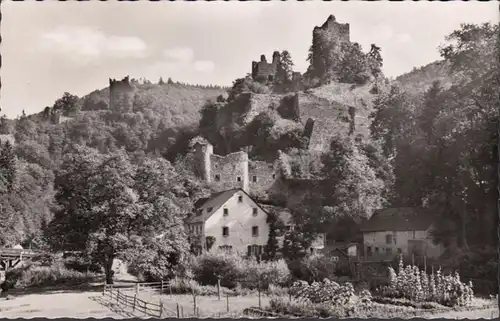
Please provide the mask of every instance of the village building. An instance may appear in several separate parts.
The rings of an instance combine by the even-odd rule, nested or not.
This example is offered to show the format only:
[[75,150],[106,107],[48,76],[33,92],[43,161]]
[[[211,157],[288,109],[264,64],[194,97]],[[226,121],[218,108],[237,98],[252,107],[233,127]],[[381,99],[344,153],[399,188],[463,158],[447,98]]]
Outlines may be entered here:
[[444,246],[434,244],[432,235],[432,231],[435,226],[435,214],[430,210],[426,208],[416,208],[407,207],[403,208],[391,208],[381,209],[374,212],[370,219],[363,223],[360,229],[363,235],[363,243],[364,255],[366,259],[390,259],[401,254],[405,256],[417,258],[438,258],[444,251]]
[[200,253],[205,250],[219,249],[250,255],[261,255],[268,239],[269,231],[269,225],[267,222],[267,212],[251,198],[249,194],[240,187],[213,194],[210,198],[201,199],[195,203],[195,213],[189,218],[187,223],[190,240],[195,253]]
[[[250,256],[261,256],[268,241],[270,228],[266,206],[258,203],[242,188],[235,188],[213,194],[211,197],[198,200],[195,204],[195,212],[187,221],[187,228],[193,252],[198,254],[215,249],[224,250]],[[285,231],[279,231],[281,235],[278,239],[281,247],[286,232],[295,229],[290,213],[284,210],[279,213],[280,218],[285,224]],[[320,233],[309,249],[309,253],[316,253],[324,247],[324,235]]]

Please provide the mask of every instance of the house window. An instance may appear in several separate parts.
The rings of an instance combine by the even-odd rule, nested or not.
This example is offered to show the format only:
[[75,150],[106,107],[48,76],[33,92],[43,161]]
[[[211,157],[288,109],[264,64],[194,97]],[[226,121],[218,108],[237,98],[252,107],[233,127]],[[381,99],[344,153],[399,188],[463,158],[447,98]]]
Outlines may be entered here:
[[243,196],[238,196],[238,203],[242,203],[243,201]]
[[257,176],[253,176],[252,180],[254,181],[252,182],[257,182]]
[[258,209],[257,208],[253,208],[253,213],[252,211],[253,216],[257,216],[258,212]]
[[391,244],[392,242],[392,236],[391,234],[387,234],[386,237],[386,244]]
[[393,244],[395,244],[396,246],[397,242],[397,233],[395,232],[393,232]]
[[215,181],[220,181],[220,176],[221,175],[217,174],[215,176]]
[[367,248],[367,256],[371,256],[372,254],[372,248],[373,247],[369,246]]
[[223,215],[226,216],[228,215],[228,210],[229,209],[225,208],[223,210]]
[[378,254],[379,252],[379,248],[377,247],[375,247],[375,254]]
[[414,240],[416,237],[416,231],[412,231],[413,237]]
[[239,182],[241,182],[241,177],[239,175],[237,178],[238,183]]
[[210,213],[213,209],[213,207],[209,207],[208,209],[207,207],[207,212]]
[[229,235],[229,228],[227,227],[223,227],[222,230],[222,234],[224,237],[228,237]]
[[253,237],[257,237],[259,234],[258,226],[253,226],[252,229],[252,235]]
[[227,252],[231,252],[232,250],[232,246],[226,245],[221,245],[223,246],[219,246],[219,249],[224,251]]
[[255,255],[253,256],[260,255],[262,252],[262,246],[254,245],[249,245],[247,248],[247,252],[248,256],[250,256]]

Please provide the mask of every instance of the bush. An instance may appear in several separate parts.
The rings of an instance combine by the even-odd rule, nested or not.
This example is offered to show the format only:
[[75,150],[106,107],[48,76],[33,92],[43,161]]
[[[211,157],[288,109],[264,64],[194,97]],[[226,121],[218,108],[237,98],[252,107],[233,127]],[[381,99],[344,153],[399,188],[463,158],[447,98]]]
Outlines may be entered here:
[[201,256],[197,257],[193,265],[193,271],[194,279],[202,285],[217,285],[218,277],[220,277],[220,285],[229,288],[235,288],[241,276],[242,267],[244,264],[243,259],[238,255],[215,251],[202,254]]
[[268,289],[270,285],[279,286],[286,285],[290,278],[290,272],[286,263],[284,260],[261,262],[260,263],[253,259],[247,261],[247,263],[240,272],[242,277],[241,282],[242,286],[250,289],[255,288],[260,284],[260,288],[263,290]]
[[335,276],[335,272],[337,264],[332,258],[316,255],[312,255],[299,260],[289,261],[288,266],[293,277],[298,280],[302,280],[310,282],[319,281],[326,279],[333,279]]
[[424,271],[420,271],[418,267],[409,265],[405,267],[401,258],[398,273],[391,267],[389,267],[390,280],[389,285],[382,288],[381,293],[383,296],[391,298],[403,298],[415,302],[435,302],[447,306],[467,306],[471,304],[474,297],[471,283],[467,284],[461,282],[458,272],[453,275],[443,275],[439,269],[436,274],[427,275]]
[[310,285],[303,281],[296,282],[290,290],[296,300],[292,301],[281,297],[271,299],[269,309],[278,313],[306,317],[346,317],[353,316],[358,309],[367,309],[371,303],[371,295],[367,290],[361,292],[358,298],[355,296],[352,284],[348,283],[341,285],[326,279],[322,282],[316,282]]
[[237,255],[218,251],[206,253],[194,259],[192,270],[194,279],[202,285],[217,285],[217,277],[220,276],[220,286],[234,289],[240,283],[244,288],[255,289],[260,284],[263,290],[268,289],[270,285],[279,286],[286,285],[290,278],[290,272],[286,263],[284,260],[262,262],[258,262],[254,259],[244,259]]
[[63,285],[72,286],[84,284],[92,281],[95,277],[95,275],[91,273],[84,273],[67,269],[61,264],[57,264],[49,267],[32,265],[10,270],[6,274],[5,284],[7,284],[7,288],[23,288],[43,286],[50,286]]
[[97,273],[102,273],[102,268],[99,263],[93,262],[89,259],[82,255],[74,255],[64,258],[64,267],[70,270],[73,270],[84,273],[88,272]]

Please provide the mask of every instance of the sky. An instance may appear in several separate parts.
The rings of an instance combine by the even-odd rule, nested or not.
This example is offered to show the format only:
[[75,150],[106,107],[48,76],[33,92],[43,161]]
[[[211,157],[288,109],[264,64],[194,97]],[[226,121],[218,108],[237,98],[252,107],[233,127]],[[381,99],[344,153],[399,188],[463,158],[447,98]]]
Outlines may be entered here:
[[308,65],[306,58],[312,39],[313,28],[324,23],[330,14],[334,15],[339,23],[350,23],[351,41],[358,42],[367,51],[373,42],[380,47],[384,63],[383,71],[387,77],[394,77],[439,59],[438,46],[444,42],[444,37],[464,23],[498,22],[497,2],[362,2],[358,1],[342,2],[311,1],[307,2],[278,1],[264,2],[197,2],[171,1],[151,2],[147,1],[127,2],[109,1],[69,2],[47,1],[40,2],[28,1],[22,2],[2,1],[2,57],[0,105],[1,113],[13,119],[24,111],[29,114],[38,112],[51,105],[66,92],[81,96],[108,86],[109,78],[122,78],[127,75],[156,82],[161,78],[196,84],[214,84],[230,86],[233,80],[251,72],[251,62],[264,54],[270,59],[274,50],[289,50],[297,71],[304,72]]

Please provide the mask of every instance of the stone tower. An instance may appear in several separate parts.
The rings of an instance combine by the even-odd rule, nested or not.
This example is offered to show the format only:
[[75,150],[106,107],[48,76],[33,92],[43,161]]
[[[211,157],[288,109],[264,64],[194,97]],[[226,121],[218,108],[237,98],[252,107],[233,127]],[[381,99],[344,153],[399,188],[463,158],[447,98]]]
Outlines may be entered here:
[[133,106],[135,91],[135,87],[130,81],[128,76],[127,76],[121,80],[109,79],[110,103],[110,109],[114,112],[127,113],[133,111]]
[[211,170],[211,156],[213,153],[213,146],[209,142],[205,141],[199,141],[194,144],[194,156],[196,165],[195,166],[195,170],[196,174],[206,182],[211,183],[212,179]]

